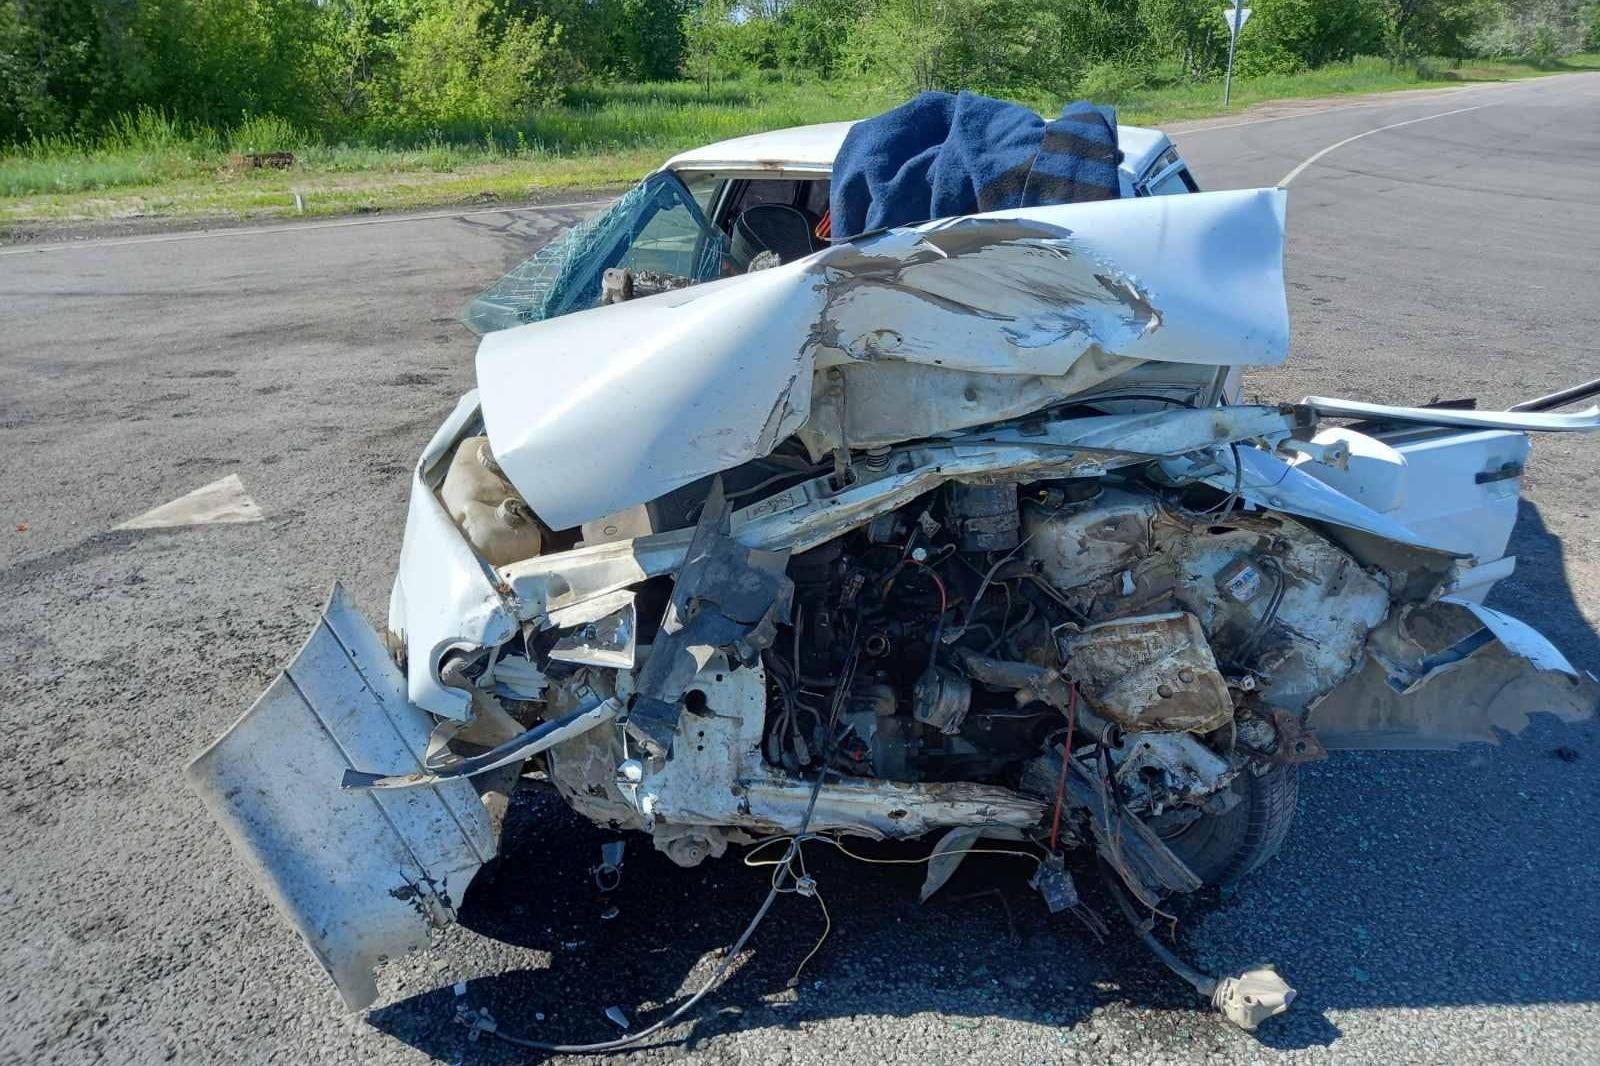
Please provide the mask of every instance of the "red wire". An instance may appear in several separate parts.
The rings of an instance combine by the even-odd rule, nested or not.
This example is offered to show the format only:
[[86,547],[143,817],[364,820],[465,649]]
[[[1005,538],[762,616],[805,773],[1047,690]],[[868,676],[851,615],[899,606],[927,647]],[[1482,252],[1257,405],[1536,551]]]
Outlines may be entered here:
[[1073,736],[1075,731],[1075,724],[1078,695],[1075,685],[1069,685],[1068,710],[1068,723],[1067,732],[1063,747],[1062,770],[1059,780],[1050,838],[1050,851],[1056,852],[1068,770],[1068,761],[1071,757]]

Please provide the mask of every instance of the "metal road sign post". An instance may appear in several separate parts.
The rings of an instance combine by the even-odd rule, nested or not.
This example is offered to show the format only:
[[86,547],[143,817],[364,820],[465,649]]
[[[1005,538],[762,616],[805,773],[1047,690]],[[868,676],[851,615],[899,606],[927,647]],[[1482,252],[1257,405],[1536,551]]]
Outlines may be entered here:
[[1224,106],[1228,107],[1231,97],[1231,81],[1238,35],[1240,31],[1251,16],[1252,9],[1239,6],[1238,0],[1234,0],[1234,6],[1224,9],[1222,14],[1230,32],[1230,41],[1225,79]]

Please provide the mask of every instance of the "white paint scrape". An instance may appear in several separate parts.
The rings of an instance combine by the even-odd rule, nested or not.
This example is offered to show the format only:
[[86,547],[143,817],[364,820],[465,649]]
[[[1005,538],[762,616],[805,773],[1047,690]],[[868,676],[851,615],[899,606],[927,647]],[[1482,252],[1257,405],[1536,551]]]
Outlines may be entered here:
[[197,489],[179,498],[146,512],[115,527],[120,530],[167,528],[199,525],[252,523],[264,520],[262,511],[246,492],[238,474],[231,475]]

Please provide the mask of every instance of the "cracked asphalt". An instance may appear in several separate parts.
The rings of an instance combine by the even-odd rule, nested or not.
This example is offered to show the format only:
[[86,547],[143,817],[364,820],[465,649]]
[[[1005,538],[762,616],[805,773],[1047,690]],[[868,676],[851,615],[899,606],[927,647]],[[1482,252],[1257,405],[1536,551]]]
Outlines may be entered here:
[[[513,809],[505,856],[469,895],[463,921],[428,952],[385,966],[376,1010],[349,1016],[180,778],[187,757],[231,722],[297,648],[335,577],[381,619],[402,530],[406,467],[471,379],[472,340],[453,320],[465,298],[589,208],[541,208],[0,248],[0,719],[9,751],[0,775],[0,1062],[527,1062],[451,1021],[462,1001],[526,1035],[583,1041],[615,1035],[606,1006],[643,1020],[703,979],[764,894],[765,874],[730,860],[684,872],[631,838],[622,886],[603,900],[588,877],[606,835],[539,797]],[[1274,961],[1302,993],[1293,1010],[1250,1036],[1227,1028],[1138,948],[1045,914],[1014,859],[972,860],[927,907],[915,903],[919,870],[816,854],[812,867],[832,918],[832,934],[796,982],[792,972],[823,929],[815,901],[785,897],[707,1013],[625,1058],[632,1062],[1589,1063],[1600,1061],[1600,804],[1600,726],[1538,723],[1518,739],[1456,752],[1341,755],[1305,771],[1297,828],[1282,856],[1230,895],[1184,914],[1180,939],[1208,967]],[[1400,402],[1472,395],[1493,407],[1596,376],[1600,312],[1600,75],[1276,108],[1172,129],[1206,188],[1274,184],[1323,148],[1377,127],[1428,118],[1356,139],[1316,160],[1292,181],[1288,267],[1295,347],[1286,367],[1250,375],[1246,391],[1277,400],[1315,393]],[[1600,673],[1599,441],[1545,437],[1536,443],[1513,547],[1521,563],[1491,601],[1541,627],[1578,665]],[[234,472],[267,516],[262,524],[113,533],[121,521]]]

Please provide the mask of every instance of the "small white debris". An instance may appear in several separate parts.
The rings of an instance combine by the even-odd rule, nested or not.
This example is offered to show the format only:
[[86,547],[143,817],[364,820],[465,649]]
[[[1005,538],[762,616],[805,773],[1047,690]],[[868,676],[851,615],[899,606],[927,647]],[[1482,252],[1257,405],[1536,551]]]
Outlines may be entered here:
[[467,991],[467,983],[464,981],[457,981],[453,987],[454,995],[459,998],[465,996]]
[[631,1024],[625,1013],[618,1006],[610,1006],[605,1009],[605,1016],[620,1028],[626,1030],[631,1028]]

